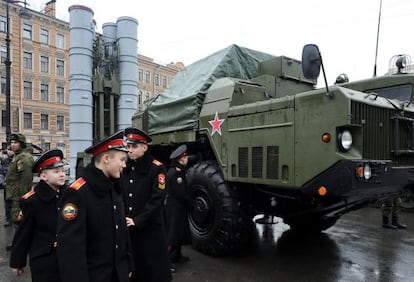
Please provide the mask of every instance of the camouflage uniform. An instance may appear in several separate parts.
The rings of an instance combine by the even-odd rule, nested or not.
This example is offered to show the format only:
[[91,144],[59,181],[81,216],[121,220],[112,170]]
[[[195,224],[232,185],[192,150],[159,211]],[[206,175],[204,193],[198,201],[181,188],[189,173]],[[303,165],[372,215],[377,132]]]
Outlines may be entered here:
[[[399,221],[399,217],[398,217],[401,210],[401,205],[402,201],[401,197],[397,197],[389,199],[382,205],[383,225],[381,225],[385,228],[395,229],[398,228],[405,229],[406,225],[400,223]],[[389,220],[390,214],[391,216],[391,223]]]
[[24,135],[20,134],[11,134],[11,140],[19,141],[21,145],[21,149],[18,151],[16,151],[13,159],[10,163],[7,171],[6,178],[7,180],[5,192],[6,192],[6,199],[11,205],[11,219],[14,224],[18,224],[18,217],[20,210],[20,198],[24,195],[31,189],[33,176],[32,172],[33,158],[31,154],[29,149],[26,148],[26,140]]

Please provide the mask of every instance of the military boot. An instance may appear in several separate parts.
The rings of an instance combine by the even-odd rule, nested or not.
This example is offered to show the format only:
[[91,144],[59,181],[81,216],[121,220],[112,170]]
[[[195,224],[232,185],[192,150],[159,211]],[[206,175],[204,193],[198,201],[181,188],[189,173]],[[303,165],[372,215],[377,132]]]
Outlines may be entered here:
[[394,225],[389,222],[389,217],[387,216],[383,216],[383,220],[382,227],[384,228],[393,229],[397,229],[398,227]]
[[393,216],[392,219],[392,225],[396,227],[397,228],[402,229],[406,229],[407,227],[408,226],[399,222],[399,218],[397,216]]

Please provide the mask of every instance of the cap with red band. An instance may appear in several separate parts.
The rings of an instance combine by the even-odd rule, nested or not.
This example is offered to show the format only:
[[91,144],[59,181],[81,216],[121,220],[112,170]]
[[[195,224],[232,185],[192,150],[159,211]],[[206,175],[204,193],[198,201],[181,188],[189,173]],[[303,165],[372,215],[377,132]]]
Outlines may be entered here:
[[171,159],[181,158],[182,157],[187,156],[188,152],[187,154],[187,146],[184,144],[180,146],[175,150],[171,153],[170,158]]
[[126,142],[130,144],[133,143],[142,143],[146,144],[152,141],[152,139],[143,131],[136,128],[130,127],[131,128],[126,128],[124,131],[126,139]]
[[53,149],[46,152],[39,157],[33,165],[32,170],[33,173],[39,173],[43,171],[45,169],[50,169],[60,167],[65,165],[66,164],[62,161],[63,157],[63,153],[61,150],[57,149]]
[[100,154],[109,150],[115,150],[127,152],[123,138],[123,131],[118,131],[118,132],[104,139],[98,143],[85,149],[84,152],[87,153],[92,154],[94,157]]

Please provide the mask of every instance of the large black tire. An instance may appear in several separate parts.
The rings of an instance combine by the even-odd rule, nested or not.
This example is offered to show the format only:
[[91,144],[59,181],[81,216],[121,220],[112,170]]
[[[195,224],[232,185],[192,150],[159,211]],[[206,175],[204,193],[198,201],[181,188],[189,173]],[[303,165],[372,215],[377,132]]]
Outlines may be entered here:
[[189,217],[193,246],[198,250],[206,254],[217,256],[233,253],[243,247],[248,241],[252,233],[253,222],[250,217],[244,202],[236,188],[230,188],[228,184],[224,181],[223,176],[214,162],[200,162],[191,167],[187,173],[187,179],[193,202],[194,207]]

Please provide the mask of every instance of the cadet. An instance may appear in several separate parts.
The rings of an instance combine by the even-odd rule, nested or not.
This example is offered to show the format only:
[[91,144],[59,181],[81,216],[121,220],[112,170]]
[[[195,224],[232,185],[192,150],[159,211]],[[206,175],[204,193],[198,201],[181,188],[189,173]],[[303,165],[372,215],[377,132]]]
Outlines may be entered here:
[[169,169],[167,173],[167,188],[168,198],[166,204],[167,234],[168,242],[169,258],[172,263],[189,261],[188,257],[182,255],[181,250],[182,245],[191,243],[191,238],[188,219],[188,212],[191,211],[192,204],[187,185],[186,174],[186,167],[188,163],[187,149],[187,145],[181,145],[176,150],[171,153],[170,158],[172,161]]
[[34,164],[32,170],[33,173],[38,173],[40,177],[40,182],[30,191],[23,196],[21,201],[22,213],[22,219],[13,239],[13,245],[10,260],[10,266],[15,274],[18,276],[23,275],[28,253],[30,258],[30,265],[32,281],[44,282],[45,281],[55,282],[60,281],[58,267],[56,251],[57,241],[57,217],[59,205],[59,197],[60,193],[65,187],[65,175],[62,150],[54,149],[43,154]]
[[[10,147],[14,154],[13,160],[10,163],[6,175],[6,187],[5,191],[7,200],[10,206],[11,220],[15,230],[18,226],[20,209],[20,198],[30,190],[32,186],[33,176],[32,172],[33,158],[30,152],[30,149],[26,148],[26,139],[24,135],[17,133],[19,134],[11,134],[10,141]],[[11,245],[9,245],[5,248],[10,251]]]
[[123,139],[123,130],[88,148],[83,152],[92,154],[94,160],[80,172],[80,177],[62,194],[62,208],[58,218],[58,245],[57,249],[58,259],[62,281],[67,282],[127,282],[133,269],[132,255],[130,247],[130,241],[125,219],[125,212],[119,179],[127,157]]
[[124,196],[127,210],[127,223],[131,237],[135,266],[135,272],[132,277],[131,281],[160,282],[172,281],[172,276],[168,256],[165,228],[163,217],[163,211],[165,196],[165,174],[166,170],[163,164],[153,158],[148,149],[151,138],[144,132],[135,128],[126,128],[125,131],[129,159],[123,177]]
[[[400,197],[396,197],[392,199],[387,199],[383,205],[382,206],[382,215],[383,221],[382,225],[384,228],[393,229],[405,229],[408,227],[404,224],[400,223],[399,219],[399,215],[401,208],[401,204],[402,200]],[[390,220],[390,214],[391,216],[391,223]]]

